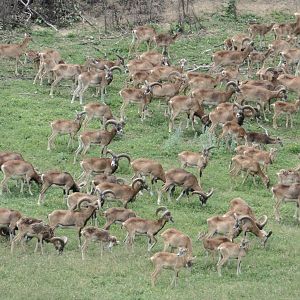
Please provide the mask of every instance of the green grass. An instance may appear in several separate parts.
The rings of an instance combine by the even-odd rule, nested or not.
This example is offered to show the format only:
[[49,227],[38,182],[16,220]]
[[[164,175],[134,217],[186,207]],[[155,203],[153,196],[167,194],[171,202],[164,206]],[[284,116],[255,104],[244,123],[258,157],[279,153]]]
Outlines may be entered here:
[[[167,224],[165,228],[173,226],[189,235],[193,239],[194,254],[198,256],[191,272],[184,270],[180,273],[179,286],[175,289],[168,289],[172,275],[170,271],[163,271],[156,288],[151,288],[150,275],[153,269],[147,253],[145,237],[137,237],[133,253],[127,251],[123,244],[114,248],[112,253],[105,253],[101,260],[98,245],[93,245],[88,249],[87,259],[83,262],[78,248],[75,230],[57,230],[57,235],[68,235],[69,242],[62,257],[57,255],[51,245],[46,245],[46,255],[33,254],[34,242],[28,243],[26,254],[17,246],[14,256],[10,256],[10,245],[4,238],[0,238],[0,253],[2,260],[0,267],[1,279],[0,283],[1,299],[17,299],[29,297],[33,299],[142,299],[234,299],[238,298],[255,299],[298,299],[300,274],[299,265],[299,228],[293,218],[294,204],[285,205],[281,208],[282,224],[277,224],[274,219],[271,192],[265,189],[260,181],[256,188],[249,179],[242,187],[240,178],[234,186],[228,174],[228,166],[232,155],[222,146],[215,150],[200,182],[206,192],[212,187],[216,190],[206,207],[201,207],[197,197],[183,198],[180,203],[168,203],[165,198],[163,204],[168,206],[174,217],[175,224]],[[0,64],[1,75],[0,87],[1,102],[0,121],[1,129],[0,150],[18,151],[41,172],[56,169],[67,171],[78,177],[81,171],[79,164],[72,164],[76,142],[72,150],[67,148],[67,137],[61,137],[56,140],[56,148],[49,153],[46,149],[50,128],[49,123],[55,119],[73,119],[76,110],[81,110],[79,103],[71,104],[70,82],[66,81],[56,90],[54,99],[49,97],[49,87],[46,83],[42,86],[32,84],[34,72],[30,65],[26,65],[24,76],[15,77],[13,62],[1,59]],[[206,230],[206,219],[211,216],[226,213],[230,199],[241,196],[251,205],[258,216],[266,213],[269,217],[268,230],[272,230],[273,234],[264,250],[255,236],[251,236],[251,249],[242,264],[242,276],[236,277],[236,261],[223,269],[223,278],[218,278],[215,266],[216,262],[206,261],[201,243],[196,240],[198,232]],[[166,169],[180,166],[176,155],[183,150],[196,150],[211,143],[208,134],[200,135],[200,125],[196,125],[199,131],[196,137],[193,131],[184,129],[169,135],[167,121],[163,115],[163,109],[155,99],[150,106],[152,117],[141,123],[137,115],[137,107],[131,105],[127,110],[127,122],[124,135],[114,140],[109,148],[118,153],[126,152],[133,158],[146,157],[159,160]],[[96,56],[97,52],[93,46],[98,47],[113,58],[115,53],[126,55],[131,36],[125,37],[121,40],[99,38],[99,34],[86,27],[79,26],[64,34],[51,32],[47,29],[33,31],[32,49],[54,48],[59,50],[66,62],[83,63],[86,56]],[[204,16],[203,23],[207,29],[201,35],[193,34],[181,37],[170,50],[174,63],[185,56],[190,64],[210,64],[210,53],[203,52],[222,42],[225,38],[239,31],[245,31],[247,18],[242,18],[240,23],[234,23],[215,14],[212,18]],[[21,210],[25,215],[47,220],[47,214],[56,209],[65,209],[61,189],[50,188],[46,194],[45,205],[37,207],[38,187],[33,185],[34,196],[19,194],[19,190],[10,182],[12,193],[0,196],[0,206]],[[279,149],[276,161],[268,171],[272,184],[276,183],[276,172],[280,169],[298,165],[300,117],[296,116],[293,129],[286,130],[281,119],[279,130],[274,130],[267,124],[270,134],[283,138],[284,147]],[[129,205],[142,217],[155,219],[156,199],[145,193]],[[114,113],[118,117],[121,103],[118,91],[124,86],[125,76],[117,74],[108,90],[107,103],[111,105]],[[122,160],[118,175],[129,179],[133,175],[126,162]],[[116,225],[110,229],[122,241],[126,233]],[[89,89],[84,95],[85,103],[99,100],[92,97],[93,90]],[[87,156],[100,156],[99,147],[92,147]],[[160,237],[158,243],[152,251],[162,251],[163,244]],[[15,32],[16,39],[21,40],[23,34]],[[98,122],[93,121],[90,126],[98,129]],[[245,128],[259,129],[254,123]],[[103,217],[99,216],[100,225],[104,224]],[[195,169],[188,169],[196,175]],[[109,202],[106,207],[115,205]]]

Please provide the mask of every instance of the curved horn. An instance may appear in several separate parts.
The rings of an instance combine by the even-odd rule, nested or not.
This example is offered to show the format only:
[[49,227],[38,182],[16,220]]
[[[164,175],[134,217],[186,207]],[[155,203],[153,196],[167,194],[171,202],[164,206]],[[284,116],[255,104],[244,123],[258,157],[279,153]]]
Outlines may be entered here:
[[111,124],[115,125],[115,127],[118,123],[116,120],[112,119],[108,120],[107,120],[104,127],[105,129],[106,130],[107,130],[107,126]]
[[60,241],[62,243],[64,243],[64,245],[67,243],[68,239],[66,236],[61,236],[63,237],[54,237],[50,239],[51,242]]
[[254,219],[247,215],[240,215],[242,216],[238,216],[238,219],[241,221],[246,219],[250,221],[253,225],[256,225],[256,222],[253,220]]
[[211,197],[214,191],[212,188],[211,191],[207,194],[203,193],[205,192],[199,191],[193,191],[192,194],[197,194],[204,198],[206,200],[210,197]]
[[234,81],[230,81],[226,84],[226,88],[229,88],[227,87],[231,85],[234,86],[236,88],[238,88],[238,84]]
[[242,109],[242,106],[236,102],[233,103],[233,108],[236,107],[239,109]]
[[102,208],[104,204],[105,196],[108,194],[112,194],[114,198],[115,196],[115,195],[113,191],[111,190],[106,190],[102,191],[98,189],[97,190],[99,194],[99,199],[98,199],[93,203],[95,204],[97,203],[99,208]]
[[133,188],[134,186],[137,182],[139,182],[142,184],[145,184],[145,181],[141,178],[138,178],[134,179],[131,185]]
[[274,72],[275,71],[274,67],[269,67],[264,71],[267,72]]
[[214,191],[214,189],[211,189],[209,193],[208,191],[208,194],[206,194],[207,199],[211,197],[213,195]]
[[[64,237],[54,237],[50,239],[50,242],[54,244],[55,248],[55,249],[59,251],[59,255],[60,254],[63,252],[64,248],[67,243],[68,239],[66,236],[62,236]],[[58,247],[57,242],[61,243],[60,244]]]
[[122,178],[117,178],[116,182],[119,184],[126,184],[126,180]]
[[256,220],[256,224],[259,229],[263,229],[263,227],[267,224],[268,220],[268,217],[265,215],[263,215],[263,216]]
[[279,89],[278,92],[278,93],[282,92],[285,92],[286,94],[287,90],[285,87],[283,87]]
[[165,212],[169,210],[167,208],[163,206],[164,207],[161,207],[157,208],[156,213],[157,216],[159,214],[157,213],[161,211]]
[[168,78],[169,80],[170,76],[175,75],[179,77],[183,76],[182,75],[180,72],[176,71],[173,71],[169,73]]
[[116,157],[116,156],[112,151],[108,149],[106,152],[107,153],[111,155],[112,157]]
[[111,190],[104,190],[104,191],[100,193],[102,197],[107,195],[110,194],[115,197],[115,193]]
[[245,37],[242,41],[242,44],[243,46],[245,42],[248,41],[250,46],[251,42],[251,39],[249,37]]
[[58,241],[62,243],[60,244],[66,245],[66,244],[68,240],[69,239],[65,236],[61,237],[54,237],[50,239],[50,242],[54,243],[54,242]]
[[128,155],[124,153],[123,155],[123,153],[118,155],[117,156],[118,159],[122,158],[126,158],[128,161],[130,165],[131,160],[129,156],[130,155]]
[[151,87],[153,87],[157,85],[161,87],[162,87],[162,84],[158,82],[154,82],[148,85]]
[[196,194],[199,195],[205,199],[206,198],[206,194],[204,192],[198,191],[194,191],[193,190],[192,195]]
[[215,146],[211,146],[209,147],[204,149],[204,151],[208,152],[212,149],[217,147]]
[[275,90],[279,90],[283,88],[287,89],[286,88],[284,85],[278,85],[275,89]]
[[77,115],[81,116],[87,114],[87,112],[85,111],[77,112],[76,110],[76,115],[79,116]]
[[119,70],[120,72],[121,73],[122,73],[122,69],[118,66],[112,66],[114,67],[110,68],[110,71]]
[[242,106],[242,110],[244,111],[245,109],[249,109],[253,112],[252,113],[254,117],[256,115],[256,111],[255,110],[252,106],[248,105],[244,105],[246,106]]
[[125,61],[123,57],[117,54],[116,55],[120,60],[122,65],[124,65],[124,61]]
[[81,209],[81,206],[83,202],[88,202],[86,203],[90,204],[90,199],[88,198],[84,198],[82,199],[77,203],[77,207],[75,208],[80,209]]

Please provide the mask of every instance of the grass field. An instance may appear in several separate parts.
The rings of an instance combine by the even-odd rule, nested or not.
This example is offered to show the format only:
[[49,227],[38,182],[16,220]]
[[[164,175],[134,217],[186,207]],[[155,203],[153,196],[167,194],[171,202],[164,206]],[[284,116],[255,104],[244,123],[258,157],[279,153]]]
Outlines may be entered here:
[[[176,289],[168,289],[173,274],[169,271],[163,272],[155,288],[151,288],[150,275],[153,270],[146,248],[146,237],[136,237],[134,252],[129,252],[122,243],[100,259],[98,245],[93,245],[89,248],[86,260],[82,262],[75,230],[57,230],[58,235],[68,235],[69,241],[62,256],[57,255],[51,245],[46,245],[46,255],[33,254],[34,242],[28,243],[26,254],[18,246],[14,255],[10,256],[10,245],[4,238],[0,238],[0,254],[2,258],[0,266],[0,299],[92,299],[238,299],[295,299],[299,298],[300,260],[299,227],[293,217],[295,205],[289,204],[281,207],[282,221],[279,225],[274,219],[271,192],[265,189],[261,182],[256,188],[249,179],[243,186],[232,183],[227,169],[232,155],[222,146],[214,150],[209,164],[201,180],[204,190],[215,189],[214,195],[210,198],[206,207],[200,207],[198,197],[183,198],[179,203],[168,203],[165,198],[163,204],[168,206],[174,217],[175,223],[166,225],[165,229],[173,226],[192,237],[196,262],[191,272],[184,270],[180,272],[179,285]],[[56,148],[50,152],[46,150],[51,121],[57,119],[73,119],[76,110],[81,110],[80,103],[70,104],[70,82],[64,81],[56,91],[53,99],[49,97],[49,87],[46,83],[42,86],[32,84],[34,72],[31,66],[27,64],[23,77],[14,76],[14,62],[1,59],[0,64],[0,91],[1,99],[0,122],[1,130],[0,151],[18,151],[41,172],[53,169],[68,171],[77,178],[81,172],[79,163],[72,165],[74,151],[77,147],[77,141],[72,149],[67,147],[67,137],[61,137],[56,140]],[[242,276],[236,277],[236,261],[223,269],[223,277],[218,277],[214,262],[210,259],[206,261],[201,242],[196,241],[198,232],[207,230],[206,218],[226,212],[230,200],[235,197],[242,197],[251,205],[257,215],[268,214],[269,220],[266,229],[274,231],[264,250],[255,236],[251,236],[251,249],[242,263]],[[191,129],[168,133],[168,125],[158,101],[154,100],[150,106],[152,116],[142,124],[137,115],[137,107],[131,105],[127,112],[128,118],[124,135],[113,141],[109,148],[117,153],[126,152],[134,159],[141,157],[153,158],[160,161],[166,170],[172,167],[180,167],[176,154],[184,150],[198,150],[214,141],[206,134],[200,134],[200,125],[197,137]],[[94,46],[108,53],[112,59],[117,52],[125,57],[131,37],[124,37],[121,41],[116,39],[100,39],[97,32],[88,27],[78,26],[58,33],[45,29],[37,29],[31,32],[33,39],[30,49],[54,48],[60,51],[64,60],[71,63],[83,63],[86,56],[99,56]],[[236,32],[246,30],[247,17],[243,18],[237,24],[215,16],[202,19],[208,30],[199,35],[195,34],[183,36],[171,47],[170,52],[174,63],[184,56],[190,64],[210,64],[210,52],[203,53]],[[11,195],[6,193],[0,196],[0,206],[18,209],[26,215],[47,220],[47,215],[55,209],[65,209],[61,190],[52,188],[47,191],[44,206],[37,206],[39,188],[33,184],[34,197],[26,192],[22,194],[10,181]],[[269,124],[265,123],[271,135],[282,137],[284,148],[278,148],[278,156],[268,172],[273,186],[277,181],[276,173],[279,169],[293,167],[299,163],[298,155],[300,151],[299,137],[300,115],[295,118],[294,129],[285,130],[282,117],[279,129],[275,131]],[[156,198],[145,193],[128,206],[146,218],[155,218]],[[118,92],[124,85],[126,75],[116,74],[108,91],[107,102],[112,108],[117,117],[121,103]],[[117,175],[130,179],[132,172],[126,161],[122,161]],[[115,224],[110,231],[122,241],[126,233]],[[89,89],[85,95],[85,102],[100,101],[92,97],[93,89]],[[99,156],[99,147],[92,147],[87,156]],[[282,21],[287,17],[275,13],[269,20]],[[160,238],[152,253],[162,251],[163,244]],[[13,32],[14,40],[21,40],[24,32]],[[248,122],[245,129],[259,130],[258,126]],[[99,124],[94,120],[89,127],[98,128]],[[104,224],[103,217],[99,216],[100,226]],[[290,101],[296,97],[289,94]],[[189,169],[196,175],[196,169]],[[106,203],[111,207],[115,203]]]

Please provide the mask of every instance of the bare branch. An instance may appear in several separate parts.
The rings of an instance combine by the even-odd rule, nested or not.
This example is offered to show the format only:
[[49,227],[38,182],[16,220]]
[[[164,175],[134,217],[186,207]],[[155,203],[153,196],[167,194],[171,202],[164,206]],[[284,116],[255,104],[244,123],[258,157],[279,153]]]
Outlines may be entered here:
[[22,0],[18,0],[30,14],[31,16],[34,13],[35,14],[43,20],[45,24],[46,24],[52,28],[56,31],[58,31],[58,29],[56,27],[46,20],[45,19],[42,15],[33,9],[29,7],[29,4],[30,0],[27,0],[27,3],[26,3]]

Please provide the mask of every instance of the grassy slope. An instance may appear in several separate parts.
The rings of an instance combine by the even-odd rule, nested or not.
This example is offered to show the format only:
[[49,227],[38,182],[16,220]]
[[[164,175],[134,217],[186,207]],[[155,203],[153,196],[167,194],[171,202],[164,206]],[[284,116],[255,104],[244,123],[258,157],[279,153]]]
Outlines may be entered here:
[[[58,230],[59,235],[65,234],[70,237],[64,254],[59,258],[50,245],[46,245],[47,252],[45,256],[33,255],[34,243],[29,243],[28,252],[24,253],[18,248],[13,258],[9,253],[9,245],[4,239],[0,239],[0,254],[2,258],[0,287],[2,300],[25,297],[52,299],[89,299],[93,297],[108,299],[155,299],[162,298],[171,299],[254,298],[295,299],[299,292],[299,230],[293,218],[294,205],[286,205],[281,208],[283,220],[280,225],[275,222],[273,216],[273,201],[270,193],[260,184],[256,189],[249,180],[244,186],[232,185],[227,171],[231,155],[222,147],[215,151],[201,181],[205,191],[214,186],[216,192],[205,208],[200,207],[197,198],[184,199],[179,203],[166,203],[174,216],[175,227],[190,235],[194,242],[194,251],[198,260],[191,273],[185,269],[180,275],[179,288],[167,291],[171,274],[168,270],[163,272],[155,289],[150,288],[150,275],[152,268],[146,249],[145,237],[136,238],[134,253],[130,253],[121,245],[113,250],[112,254],[105,253],[102,260],[99,256],[99,251],[95,245],[90,246],[86,261],[82,263],[74,230]],[[25,158],[42,172],[54,168],[68,171],[77,176],[81,173],[79,164],[72,165],[74,149],[66,149],[67,138],[62,137],[57,140],[55,150],[47,153],[46,146],[50,131],[49,122],[55,119],[73,118],[75,109],[80,110],[80,104],[70,104],[69,87],[60,87],[52,100],[48,95],[49,86],[32,86],[33,69],[27,68],[23,78],[16,78],[13,73],[13,63],[1,60],[0,71],[1,104],[0,119],[1,131],[0,150],[13,150],[22,152]],[[206,230],[206,219],[213,215],[225,213],[229,200],[238,196],[245,198],[258,215],[267,214],[270,218],[267,228],[274,231],[266,249],[262,249],[255,237],[251,237],[251,250],[242,265],[243,275],[237,278],[235,274],[236,262],[224,269],[222,279],[217,276],[214,263],[210,260],[206,263],[201,244],[196,241],[197,232]],[[196,150],[209,143],[208,135],[195,136],[191,129],[169,135],[166,122],[156,101],[149,106],[154,115],[141,124],[136,114],[137,108],[132,106],[128,110],[128,120],[123,137],[114,141],[110,148],[116,152],[128,152],[132,158],[147,157],[158,159],[166,169],[178,166],[177,153],[183,150]],[[89,28],[76,27],[64,35],[45,30],[33,32],[32,49],[55,48],[60,50],[65,61],[81,63],[86,56],[97,54],[91,44],[111,53],[118,50],[121,55],[126,53],[129,37],[118,43],[117,40],[98,40],[98,35]],[[170,49],[175,62],[184,56],[191,63],[210,63],[209,55],[202,52],[223,41],[225,37],[247,27],[242,23],[222,23],[216,17],[203,21],[208,29],[206,35],[183,37]],[[11,183],[12,195],[0,195],[0,205],[21,210],[26,215],[46,219],[47,214],[55,209],[64,207],[61,190],[51,189],[47,192],[45,206],[37,207],[38,188],[34,187],[35,194],[32,198],[29,194],[20,195]],[[270,127],[270,134],[282,137],[285,146],[279,150],[276,163],[271,166],[269,172],[272,184],[276,182],[276,171],[282,168],[293,167],[298,163],[299,141],[298,137],[300,118],[296,117],[294,129],[286,131],[282,126],[276,132]],[[140,216],[153,218],[157,202],[147,194],[143,194],[131,206]],[[121,101],[118,95],[126,77],[117,74],[109,89],[107,101],[117,116]],[[124,161],[119,171],[120,176],[129,178],[132,173]],[[110,230],[122,240],[125,234],[117,225]],[[99,156],[99,149],[93,146],[87,156]],[[86,102],[95,101],[90,90],[85,95]],[[160,239],[153,251],[162,250],[162,243]],[[91,126],[96,129],[99,123],[93,122]],[[21,38],[22,33],[16,33],[16,37]],[[256,129],[255,124],[246,127]],[[100,217],[100,224],[105,222]]]

